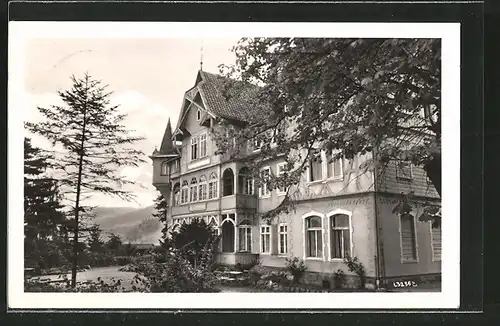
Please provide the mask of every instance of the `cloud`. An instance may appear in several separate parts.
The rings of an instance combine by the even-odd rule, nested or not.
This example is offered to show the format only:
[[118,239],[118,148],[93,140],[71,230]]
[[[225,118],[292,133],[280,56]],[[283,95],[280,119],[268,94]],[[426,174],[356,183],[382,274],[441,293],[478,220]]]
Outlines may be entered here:
[[[153,200],[157,195],[156,190],[152,185],[152,167],[151,162],[146,156],[151,154],[154,148],[160,144],[168,118],[171,114],[166,107],[150,99],[146,96],[136,91],[126,91],[111,95],[110,101],[114,105],[119,104],[119,112],[128,115],[123,123],[127,128],[133,130],[145,139],[136,143],[133,147],[144,152],[146,162],[141,164],[137,167],[121,167],[115,172],[136,184],[126,186],[126,189],[135,194],[138,198],[139,205],[144,206],[151,205]],[[29,121],[38,122],[43,120],[43,116],[38,112],[37,107],[48,107],[51,105],[62,105],[61,101],[59,97],[56,93],[45,93],[39,94],[25,93],[26,97],[24,112],[24,117],[29,117]],[[88,201],[89,205],[120,206],[124,205],[126,206],[135,205],[115,198],[111,198],[96,194]],[[50,142],[40,136],[29,134],[34,145],[47,149],[52,149]]]

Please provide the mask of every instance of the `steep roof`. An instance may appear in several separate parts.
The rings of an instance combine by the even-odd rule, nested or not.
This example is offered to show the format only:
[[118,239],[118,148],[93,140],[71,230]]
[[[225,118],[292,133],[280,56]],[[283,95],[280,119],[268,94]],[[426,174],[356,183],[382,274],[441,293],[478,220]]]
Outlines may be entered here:
[[159,154],[172,155],[177,155],[178,151],[175,147],[172,140],[172,129],[170,119],[169,117],[165,132],[164,133],[162,141],[160,148],[158,152]]
[[[243,122],[250,122],[255,118],[257,106],[256,104],[257,94],[259,87],[251,84],[228,79],[224,77],[204,71],[199,71],[196,80],[196,85],[185,93],[185,98],[192,101],[196,98],[196,92],[200,94],[205,110],[214,116],[226,119],[235,120]],[[238,88],[238,92],[227,99],[225,95],[226,87],[225,83],[229,81]],[[180,129],[189,104],[184,103],[181,111],[176,130]]]

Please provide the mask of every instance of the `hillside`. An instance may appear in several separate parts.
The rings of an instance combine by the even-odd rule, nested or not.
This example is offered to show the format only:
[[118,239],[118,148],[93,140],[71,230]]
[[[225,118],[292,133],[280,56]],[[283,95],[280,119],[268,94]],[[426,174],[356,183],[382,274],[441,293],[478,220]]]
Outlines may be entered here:
[[124,242],[141,243],[150,243],[159,244],[159,240],[161,235],[162,224],[152,216],[154,210],[153,206],[149,206],[142,208],[116,207],[99,207],[94,210],[96,216],[94,222],[99,225],[103,232],[103,238],[107,238],[107,235],[112,232],[120,236]]

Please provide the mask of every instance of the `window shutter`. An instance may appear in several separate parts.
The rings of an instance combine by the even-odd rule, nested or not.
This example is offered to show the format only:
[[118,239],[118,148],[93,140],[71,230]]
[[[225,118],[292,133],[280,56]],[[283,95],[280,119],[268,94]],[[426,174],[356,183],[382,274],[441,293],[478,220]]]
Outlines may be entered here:
[[415,233],[415,227],[413,219],[413,216],[409,215],[401,216],[401,236],[402,258],[405,260],[412,260],[416,259]]
[[279,246],[278,237],[278,225],[274,224],[272,224],[270,230],[271,254],[273,255],[277,255],[278,253],[278,244]]
[[441,235],[441,227],[437,228],[432,228],[432,225],[431,227],[431,234],[433,258],[436,260],[441,260],[441,252],[442,248]]

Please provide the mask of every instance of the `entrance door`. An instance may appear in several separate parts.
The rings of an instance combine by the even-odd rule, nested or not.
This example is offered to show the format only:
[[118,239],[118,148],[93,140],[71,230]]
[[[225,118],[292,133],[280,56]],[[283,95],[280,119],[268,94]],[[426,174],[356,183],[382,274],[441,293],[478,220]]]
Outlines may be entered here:
[[221,229],[222,235],[222,252],[234,252],[234,248],[235,234],[234,225],[229,221],[225,221],[222,225],[222,231]]

